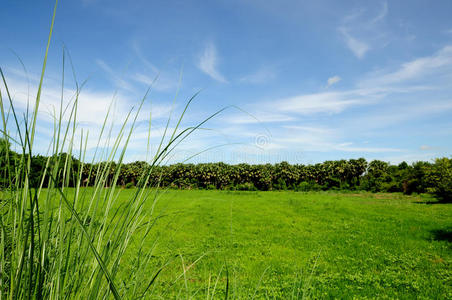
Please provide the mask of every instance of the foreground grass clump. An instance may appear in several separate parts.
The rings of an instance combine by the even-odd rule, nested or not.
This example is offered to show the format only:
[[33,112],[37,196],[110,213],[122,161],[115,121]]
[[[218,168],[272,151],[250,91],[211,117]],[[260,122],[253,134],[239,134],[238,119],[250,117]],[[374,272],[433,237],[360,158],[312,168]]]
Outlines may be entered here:
[[[16,104],[7,77],[0,66],[0,265],[0,299],[70,299],[145,298],[155,280],[168,261],[150,265],[151,259],[149,252],[142,249],[147,245],[156,241],[147,239],[156,220],[151,209],[144,210],[145,205],[154,202],[157,195],[157,189],[150,190],[145,188],[159,186],[158,178],[151,177],[155,172],[155,168],[167,160],[176,146],[220,111],[205,119],[195,126],[182,129],[180,125],[189,105],[196,95],[189,99],[178,118],[173,119],[170,113],[163,133],[155,151],[146,153],[150,158],[147,165],[135,179],[136,190],[118,203],[118,181],[126,151],[142,108],[151,90],[151,85],[121,121],[113,119],[114,94],[97,137],[89,140],[89,133],[80,128],[77,118],[79,102],[85,82],[79,84],[72,67],[72,73],[75,86],[70,95],[66,95],[65,80],[66,52],[63,48],[61,95],[59,106],[51,114],[50,126],[53,130],[48,138],[47,153],[45,157],[36,154],[39,124],[49,121],[42,117],[41,96],[57,5],[56,0],[40,78],[35,99],[31,97],[26,109]],[[141,242],[130,250],[130,242],[139,233]],[[133,260],[134,265],[126,274],[122,264]],[[151,116],[149,116],[148,146],[151,138]],[[85,180],[91,184],[91,190],[82,189]],[[96,146],[87,151],[89,141],[94,141]]]
[[[164,262],[168,263],[150,290],[149,297],[154,298],[189,298],[204,299],[208,296],[224,297],[228,286],[229,298],[236,299],[250,298],[263,299],[294,299],[308,296],[314,298],[385,298],[450,298],[452,294],[450,287],[452,283],[451,254],[452,204],[427,204],[431,199],[405,196],[398,194],[342,193],[300,193],[288,191],[272,192],[246,192],[230,191],[170,190],[162,194],[154,208],[145,204],[144,210],[153,209],[158,219],[151,234],[157,244],[147,244],[140,250],[151,254],[148,277],[153,276],[152,270]],[[124,281],[137,261],[125,259],[117,277]],[[131,243],[131,249],[141,246],[142,235],[136,234]],[[134,189],[121,191],[118,202],[134,193]],[[89,188],[85,192],[92,193],[93,189]]]

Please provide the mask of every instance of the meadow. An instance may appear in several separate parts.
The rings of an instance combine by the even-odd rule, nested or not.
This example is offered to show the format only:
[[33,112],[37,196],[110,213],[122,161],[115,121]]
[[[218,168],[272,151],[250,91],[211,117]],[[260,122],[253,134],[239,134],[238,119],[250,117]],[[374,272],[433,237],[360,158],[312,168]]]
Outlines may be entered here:
[[[224,298],[227,292],[230,299],[370,298],[417,298],[444,299],[452,297],[452,253],[451,248],[452,204],[431,204],[432,199],[427,196],[407,196],[399,194],[370,193],[301,192],[285,191],[253,192],[206,190],[167,190],[161,192],[156,201],[147,201],[143,210],[153,210],[155,223],[148,239],[153,242],[146,245],[143,250],[152,254],[147,275],[150,279],[160,267],[165,265],[148,293],[147,298],[164,299],[184,298],[189,299]],[[135,262],[124,255],[117,282],[125,282],[129,279],[120,275],[124,272],[127,277]],[[134,248],[143,238],[142,231],[137,231],[129,247],[129,253],[136,254]],[[134,194],[135,189],[124,189],[119,192],[117,205]],[[83,192],[92,193],[92,189],[88,188]]]

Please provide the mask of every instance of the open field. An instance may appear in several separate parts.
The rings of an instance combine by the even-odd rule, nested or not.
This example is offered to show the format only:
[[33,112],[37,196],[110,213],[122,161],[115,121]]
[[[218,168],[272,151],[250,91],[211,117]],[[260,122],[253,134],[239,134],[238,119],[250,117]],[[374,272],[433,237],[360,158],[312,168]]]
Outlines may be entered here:
[[[161,273],[148,296],[159,298],[206,298],[207,292],[217,298],[224,297],[228,274],[230,298],[267,298],[274,299],[301,298],[303,294],[313,298],[367,298],[452,298],[452,250],[451,246],[452,204],[425,204],[431,199],[390,194],[305,193],[295,192],[252,192],[192,190],[168,190],[160,197],[156,205],[154,216],[161,216],[152,231],[150,241],[158,240],[156,247],[149,243],[148,250],[152,249],[155,269],[149,271],[150,278],[162,263],[170,261]],[[132,194],[134,189],[120,191],[119,202]],[[134,262],[127,260],[127,254],[122,263],[122,268],[133,268]],[[141,237],[136,235],[129,251],[133,251],[134,243],[141,241]],[[152,209],[150,200],[146,208]]]

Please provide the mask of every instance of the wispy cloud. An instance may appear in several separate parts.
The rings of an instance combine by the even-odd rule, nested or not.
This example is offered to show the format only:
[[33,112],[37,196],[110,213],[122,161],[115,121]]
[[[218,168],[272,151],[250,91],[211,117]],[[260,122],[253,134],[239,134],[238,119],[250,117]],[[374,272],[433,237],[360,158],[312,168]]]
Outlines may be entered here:
[[375,24],[384,20],[388,13],[388,4],[385,0],[385,2],[383,2],[382,7],[379,13],[372,19],[371,18],[370,24]]
[[343,144],[333,145],[334,150],[342,151],[345,152],[366,153],[378,153],[397,152],[401,152],[404,150],[403,149],[387,147],[367,147],[357,146],[353,143],[341,143]]
[[167,91],[174,90],[177,86],[178,85],[177,81],[165,74],[152,76],[152,77],[142,73],[136,73],[132,75],[131,74],[130,78],[135,81],[143,84],[148,86],[152,85],[152,88],[158,91]]
[[123,77],[124,74],[120,74],[116,71],[111,68],[106,62],[100,59],[97,59],[96,62],[99,67],[107,74],[116,86],[116,87],[131,91],[133,91],[133,88],[131,84],[126,81]]
[[286,114],[281,114],[273,112],[261,112],[263,111],[255,113],[257,114],[249,115],[244,113],[240,114],[234,111],[234,114],[223,117],[221,120],[231,124],[248,124],[269,123],[286,122],[295,120],[295,118],[290,116]]
[[[391,106],[388,110],[383,108],[376,112],[369,112],[345,121],[342,125],[346,128],[354,129],[357,132],[361,132],[365,131],[370,132],[378,132],[383,128],[396,128],[398,125],[406,123],[411,120],[419,120],[425,118],[432,118],[439,114],[443,114],[452,111],[452,99],[447,99],[441,100],[431,99],[426,103],[424,102],[418,103],[414,99],[408,103],[409,105],[405,102]],[[360,126],[356,128],[356,124],[360,124]]]
[[279,99],[265,104],[264,107],[267,107],[274,111],[285,112],[296,114],[307,115],[321,113],[325,114],[339,113],[351,106],[360,104],[369,101],[370,97],[364,97],[360,95],[355,91],[349,91],[347,92],[324,92],[309,94],[303,94],[288,98]]
[[377,42],[380,44],[386,44],[381,41],[385,35],[381,30],[380,26],[384,21],[388,13],[388,3],[384,1],[381,8],[375,17],[369,17],[369,15],[365,14],[366,10],[361,10],[358,12],[347,16],[343,18],[341,27],[340,25],[337,30],[343,39],[346,45],[353,53],[357,58],[362,59],[366,54],[369,51],[375,46]]
[[153,72],[156,74],[157,74],[160,72],[158,68],[145,57],[138,42],[137,41],[133,41],[135,42],[132,42],[132,48],[135,53],[135,54],[141,62],[143,64]]
[[328,77],[327,83],[327,87],[329,87],[339,82],[340,80],[341,82],[341,77],[337,75],[334,76],[329,78]]
[[[264,128],[265,123],[272,123],[270,129],[272,136],[266,149],[272,149],[280,153],[293,151],[343,153],[354,156],[366,154],[381,159],[393,153],[408,153],[414,150],[399,146],[394,146],[390,139],[397,139],[406,134],[406,128],[421,120],[428,120],[443,117],[452,110],[452,103],[448,96],[452,89],[447,78],[452,78],[452,46],[446,46],[429,56],[421,57],[400,64],[393,68],[365,74],[358,79],[353,87],[343,90],[312,93],[302,93],[294,96],[264,101],[257,101],[247,109],[262,121],[262,125],[251,117],[245,116],[236,116],[223,119],[235,128],[234,135],[254,143],[253,136],[257,127]],[[339,76],[329,78],[330,87],[339,81]],[[383,136],[388,143],[371,141]],[[444,124],[442,136],[447,136],[447,128],[451,127]],[[325,124],[319,127],[318,120]],[[418,135],[424,134],[417,130]],[[348,113],[353,109],[353,114]],[[417,79],[421,80],[421,85]]]
[[[382,101],[391,95],[401,94],[414,95],[419,92],[424,92],[450,89],[448,81],[452,76],[452,46],[445,46],[433,55],[419,58],[413,60],[402,64],[394,70],[389,70],[369,73],[368,75],[364,75],[362,80],[356,81],[356,87],[346,90],[340,91],[322,92],[296,95],[292,97],[277,99],[264,103],[256,104],[256,108],[260,111],[270,111],[276,113],[283,113],[289,115],[338,114],[351,107],[374,104]],[[430,106],[422,109],[426,113],[450,107],[444,99],[438,98],[437,101],[429,101]],[[327,80],[330,85],[339,80],[336,76]],[[418,79],[427,84],[426,86],[421,85],[413,79]],[[422,101],[409,108],[411,110],[421,105]],[[415,103],[413,98],[410,103]]]
[[435,149],[436,148],[428,145],[422,145],[418,148],[423,151],[427,151]]
[[[136,105],[139,99],[135,99],[126,93],[119,92],[115,94],[111,92],[101,91],[95,91],[85,88],[81,92],[78,98],[76,136],[80,142],[81,130],[84,130],[84,138],[89,131],[89,137],[87,147],[89,149],[96,146],[98,137],[104,121],[107,117],[107,112],[111,106],[110,116],[108,116],[107,127],[112,126],[112,134],[117,134],[119,128],[126,118],[130,111],[136,112]],[[47,79],[44,83],[39,109],[37,125],[38,129],[36,138],[40,141],[37,145],[36,151],[40,153],[45,153],[53,135],[54,122],[59,118],[59,113],[61,98],[61,89],[59,82]],[[20,115],[26,111],[29,99],[28,94],[28,83],[20,76],[16,78],[9,76],[8,83],[8,87],[12,93],[13,101],[16,111]],[[151,111],[153,122],[158,124],[164,118],[168,116],[171,106],[165,103],[156,103],[151,106],[146,103],[143,107],[137,119],[138,124],[141,122],[148,121]],[[70,119],[72,104],[75,98],[76,90],[72,88],[64,88],[63,93],[63,110],[62,121],[64,126]],[[29,93],[32,99],[36,92],[36,83],[32,82]],[[100,143],[103,145],[108,143],[105,136]],[[0,87],[3,95],[3,87]]]
[[203,52],[199,57],[197,65],[200,70],[214,79],[222,83],[226,83],[228,82],[224,76],[219,72],[217,64],[218,64],[218,57],[216,48],[213,43],[208,43],[205,48]]
[[360,83],[361,86],[381,86],[386,85],[399,84],[410,80],[421,79],[424,83],[433,76],[435,81],[439,80],[441,75],[445,74],[451,76],[452,74],[452,44],[444,47],[432,55],[419,58],[413,60],[405,63],[395,70],[391,71],[380,71],[366,76]]
[[358,58],[362,59],[366,53],[370,50],[370,46],[365,42],[354,37],[350,34],[350,30],[346,27],[340,27],[338,30],[342,35],[347,46]]
[[[102,124],[107,114],[109,106],[112,105],[112,113],[118,122],[125,119],[128,113],[139,100],[128,96],[122,93],[98,92],[87,89],[81,91],[78,97],[77,114],[77,120],[84,124],[90,124],[93,126],[98,126]],[[53,122],[54,112],[59,110],[61,98],[61,88],[51,82],[45,82],[42,92],[40,108],[40,116],[44,121]],[[27,85],[24,81],[10,79],[8,85],[12,91],[19,91],[13,95],[13,103],[17,108],[22,110],[26,109],[28,98],[26,93],[27,89]],[[160,118],[168,114],[170,107],[166,104],[162,103],[153,105],[153,117]],[[76,93],[76,89],[65,88],[63,104],[65,108],[70,101],[74,101]],[[136,120],[140,121],[148,119],[150,107],[145,106],[142,110],[142,115]],[[67,121],[71,112],[67,111],[63,116],[63,121]],[[30,92],[31,96],[36,94],[36,87],[34,84]]]
[[262,67],[253,73],[246,75],[241,78],[240,77],[240,81],[244,83],[259,84],[266,83],[276,78],[277,74],[277,73],[273,68],[267,67]]
[[179,75],[174,71],[170,71],[164,68],[160,69],[146,57],[139,43],[136,40],[132,42],[131,46],[135,54],[139,61],[142,68],[138,71],[128,76],[128,77],[134,81],[148,86],[152,84],[153,89],[161,92],[174,90],[178,87],[179,83]]
[[[378,104],[391,95],[415,95],[420,92],[424,93],[433,91],[450,90],[449,81],[452,77],[452,46],[446,46],[432,55],[415,59],[401,64],[395,69],[373,72],[362,76],[363,79],[356,81],[355,86],[349,89],[340,91],[330,91],[295,95],[290,97],[255,103],[253,107],[252,114],[263,116],[263,120],[271,120],[271,114],[275,115],[274,121],[287,120],[296,115],[338,114],[352,107]],[[445,108],[445,99],[437,98],[437,101],[430,101],[430,107],[422,110],[428,113],[438,107]],[[328,86],[333,85],[341,80],[339,76],[334,76],[328,79]],[[426,85],[420,85],[418,81],[413,81],[415,78],[423,81]],[[421,98],[414,108],[423,103]],[[413,98],[410,103],[415,103]]]
[[353,153],[375,153],[398,152],[402,152],[402,149],[391,147],[387,147],[363,145],[363,143],[347,142],[342,142],[345,133],[340,130],[326,127],[302,126],[284,126],[274,133],[275,137],[272,142],[274,146],[280,149],[302,149],[305,151],[317,151],[326,152],[335,151]]

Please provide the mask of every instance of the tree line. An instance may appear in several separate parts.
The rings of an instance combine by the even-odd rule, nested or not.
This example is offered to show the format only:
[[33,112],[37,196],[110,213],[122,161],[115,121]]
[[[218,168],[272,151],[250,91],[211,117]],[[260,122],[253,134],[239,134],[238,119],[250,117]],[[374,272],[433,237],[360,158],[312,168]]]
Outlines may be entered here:
[[[149,182],[158,182],[159,187],[166,187],[184,189],[260,190],[285,190],[308,191],[333,190],[361,190],[373,192],[401,192],[406,194],[419,193],[432,193],[444,201],[450,201],[452,193],[452,158],[438,158],[431,162],[420,161],[409,164],[405,162],[395,165],[379,160],[367,162],[364,158],[332,161],[308,165],[286,163],[250,165],[245,163],[233,165],[222,163],[181,164],[154,166],[142,161],[118,165],[114,161],[91,164],[83,163],[74,157],[64,153],[51,157],[47,157],[40,155],[33,156],[31,166],[31,186],[38,186],[50,179],[43,178],[45,168],[56,163],[61,164],[58,170],[66,170],[66,176],[58,175],[56,179],[61,181],[64,176],[66,186],[72,186],[76,183],[79,175],[83,186],[90,186],[96,183],[97,175],[103,173],[107,186],[114,183],[125,188],[131,188],[138,184],[142,175],[147,172],[150,174]],[[0,168],[3,172],[0,181],[1,186],[8,186],[7,165],[14,169],[14,165],[20,162],[21,155],[8,149],[8,145],[3,141],[0,152]]]

